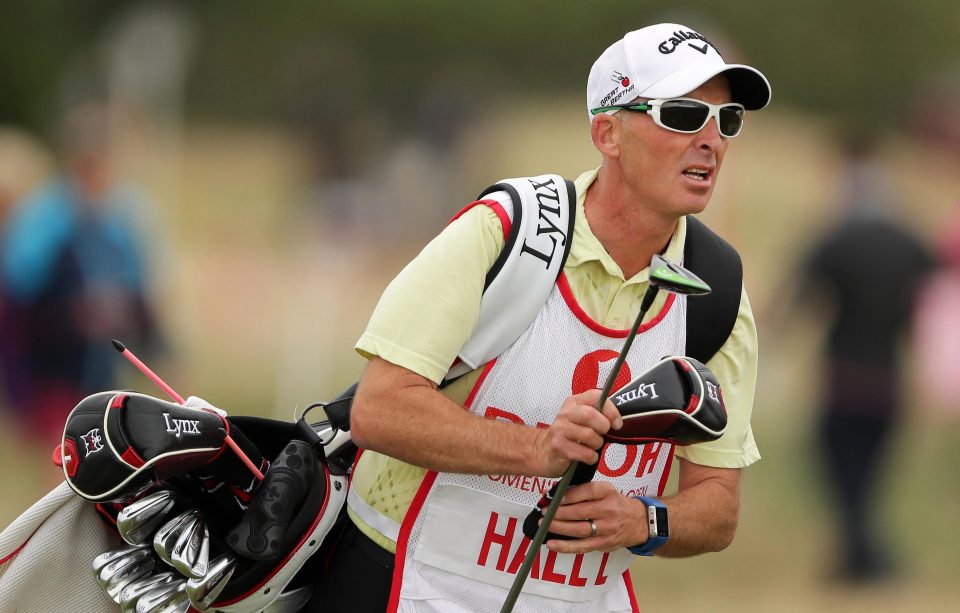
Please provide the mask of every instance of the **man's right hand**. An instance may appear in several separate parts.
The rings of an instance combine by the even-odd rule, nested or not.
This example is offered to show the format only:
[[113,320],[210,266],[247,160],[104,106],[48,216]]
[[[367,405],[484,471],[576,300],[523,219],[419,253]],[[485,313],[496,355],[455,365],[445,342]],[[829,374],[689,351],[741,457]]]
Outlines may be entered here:
[[543,468],[537,473],[546,476],[561,476],[574,460],[586,464],[594,464],[599,460],[598,450],[603,446],[603,437],[612,427],[615,431],[622,427],[622,418],[612,402],[607,398],[601,413],[596,407],[601,392],[598,388],[567,397],[554,421],[549,427],[538,432],[534,450],[537,463]]

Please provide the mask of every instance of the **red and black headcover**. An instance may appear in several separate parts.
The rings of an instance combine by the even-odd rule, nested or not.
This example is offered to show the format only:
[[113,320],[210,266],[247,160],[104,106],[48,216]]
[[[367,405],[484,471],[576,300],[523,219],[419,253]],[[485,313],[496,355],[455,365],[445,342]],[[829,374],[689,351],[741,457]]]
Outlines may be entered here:
[[[629,445],[640,445],[656,441],[662,441],[676,445],[688,445],[716,440],[722,436],[727,423],[727,415],[718,380],[706,366],[693,358],[682,356],[673,356],[665,358],[621,388],[611,394],[610,398],[620,413],[624,423],[620,430],[610,430],[605,437],[605,442]],[[522,528],[525,535],[533,541],[544,513],[558,489],[555,483],[525,519]],[[571,486],[592,481],[598,465],[578,464],[570,482]],[[548,532],[547,539],[567,540],[573,537]]]
[[127,498],[149,484],[207,464],[223,451],[230,426],[228,420],[214,411],[187,407],[134,392],[109,391],[91,395],[80,402],[67,417],[60,452],[65,477],[71,488],[84,498],[96,502]]
[[605,437],[607,442],[626,444],[641,444],[653,441],[664,441],[677,445],[688,445],[715,440],[721,437],[726,427],[727,416],[719,383],[715,376],[705,365],[690,357],[674,356],[666,358],[609,396],[623,418],[623,427],[619,430],[611,430]]

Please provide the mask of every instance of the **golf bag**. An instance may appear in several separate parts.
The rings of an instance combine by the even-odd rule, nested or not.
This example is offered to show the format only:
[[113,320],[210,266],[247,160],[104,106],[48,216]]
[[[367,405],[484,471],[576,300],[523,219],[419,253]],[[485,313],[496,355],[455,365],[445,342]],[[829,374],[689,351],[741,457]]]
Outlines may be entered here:
[[[66,481],[78,495],[96,504],[100,514],[115,527],[128,545],[105,552],[93,563],[96,574],[107,595],[126,610],[141,602],[159,602],[155,610],[179,606],[239,613],[276,609],[295,610],[310,598],[310,585],[323,561],[326,537],[342,517],[355,448],[349,438],[349,414],[337,408],[350,403],[352,388],[329,405],[329,420],[310,425],[303,419],[293,423],[254,417],[231,417],[193,397],[185,406],[130,392],[103,392],[83,399],[67,418],[60,455]],[[266,475],[260,483],[225,445],[227,432]]]

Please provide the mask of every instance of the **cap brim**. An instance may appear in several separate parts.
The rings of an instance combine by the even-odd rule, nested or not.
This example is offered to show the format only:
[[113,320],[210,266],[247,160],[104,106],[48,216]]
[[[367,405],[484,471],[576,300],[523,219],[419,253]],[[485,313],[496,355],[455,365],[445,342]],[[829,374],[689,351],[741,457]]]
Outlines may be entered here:
[[637,97],[650,98],[663,98],[680,97],[688,94],[718,74],[726,74],[730,84],[732,101],[742,104],[747,110],[759,110],[767,105],[771,98],[771,88],[765,76],[757,70],[749,66],[737,64],[721,64],[714,66],[697,66],[684,69],[675,72],[637,93]]

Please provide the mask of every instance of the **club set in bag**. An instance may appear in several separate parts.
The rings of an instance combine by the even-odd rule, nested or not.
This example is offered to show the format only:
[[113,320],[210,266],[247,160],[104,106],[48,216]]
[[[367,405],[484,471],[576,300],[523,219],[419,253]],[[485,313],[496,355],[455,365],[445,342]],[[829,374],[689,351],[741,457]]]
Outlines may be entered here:
[[[649,283],[641,303],[640,311],[608,376],[597,405],[597,410],[601,410],[608,397],[646,314],[653,303],[660,290],[683,295],[694,296],[707,294],[711,291],[709,285],[690,271],[666,259],[657,253],[653,255],[649,268]],[[516,576],[500,613],[511,613],[536,557],[546,537],[553,518],[566,491],[569,487],[580,462],[572,462],[552,492],[550,504],[544,513],[543,520]]]

